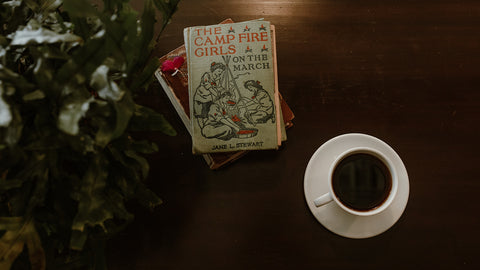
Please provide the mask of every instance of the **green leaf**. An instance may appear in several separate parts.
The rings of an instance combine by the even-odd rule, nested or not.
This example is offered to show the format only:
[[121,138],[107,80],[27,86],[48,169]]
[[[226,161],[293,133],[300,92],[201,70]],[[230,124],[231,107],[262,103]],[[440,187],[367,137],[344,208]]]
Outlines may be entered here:
[[177,134],[175,130],[165,118],[162,114],[160,114],[149,108],[136,104],[134,116],[132,118],[130,128],[134,131],[146,131],[144,130],[160,131],[167,135],[171,136],[175,136]]
[[61,6],[63,1],[61,0],[42,0],[41,3],[40,10],[41,8],[42,12],[49,12],[54,11]]
[[82,250],[84,247],[88,237],[88,231],[86,231],[74,230],[76,229],[72,230],[70,241],[70,248],[74,250]]
[[113,212],[107,207],[105,195],[106,182],[108,175],[105,161],[99,156],[95,156],[80,183],[77,183],[77,190],[71,195],[78,203],[78,212],[73,221],[72,226],[72,230],[84,232],[87,226],[95,227],[97,225],[104,228],[104,222],[114,217]]
[[88,17],[96,17],[100,16],[99,12],[93,7],[91,1],[85,0],[63,0],[63,9],[72,17],[79,17],[83,18]]
[[108,45],[104,30],[101,30],[95,37],[89,40],[82,46],[76,50],[71,59],[60,68],[59,69],[56,77],[54,80],[60,84],[64,84],[76,77],[77,82],[82,83],[103,63],[110,53],[110,48]]
[[23,250],[24,245],[24,241],[19,241],[19,230],[8,230],[0,239],[0,269],[9,269],[15,260],[21,253]]
[[37,46],[38,53],[38,57],[41,57],[46,59],[63,60],[67,60],[71,57],[70,56],[67,52],[67,51],[61,49],[56,46],[39,46],[38,48]]
[[114,111],[114,120],[109,123],[99,124],[98,127],[99,128],[95,136],[95,140],[97,145],[103,148],[104,147],[113,140],[121,136],[125,131],[127,127],[134,112],[135,104],[131,96],[127,91],[124,95],[120,101],[109,104],[113,107]]
[[76,184],[76,191],[71,195],[78,203],[78,212],[73,221],[72,226],[73,233],[71,238],[70,247],[77,250],[81,250],[86,239],[86,234],[89,228],[94,228],[98,226],[107,232],[107,221],[117,218],[123,220],[131,220],[133,217],[126,209],[124,205],[124,197],[113,189],[109,189],[107,180],[109,175],[108,168],[108,162],[100,155],[95,155],[81,182]]
[[159,149],[157,145],[154,143],[144,140],[142,141],[133,141],[131,146],[133,150],[145,154],[149,154],[153,153],[158,152]]
[[147,64],[143,70],[139,75],[135,76],[134,77],[130,87],[131,87],[132,90],[137,90],[144,87],[152,80],[153,80],[155,71],[157,70],[160,64],[159,59],[155,57],[153,57],[153,58],[149,60]]
[[147,178],[150,167],[148,161],[143,157],[137,154],[135,151],[127,150],[128,151],[124,151],[125,155],[130,158],[132,159],[139,165],[141,173],[142,173],[142,177],[145,179]]
[[141,184],[138,189],[136,193],[136,197],[139,202],[140,203],[144,206],[148,208],[153,209],[157,207],[163,203],[162,199],[161,199],[152,191],[148,189],[142,184]]
[[12,231],[15,230],[19,230],[23,225],[25,221],[23,217],[19,216],[21,217],[0,217],[0,230],[8,230]]
[[26,238],[25,241],[27,246],[30,262],[32,269],[37,269],[42,270],[46,269],[46,262],[45,253],[43,249],[41,239],[32,222],[30,226],[31,226],[29,233]]
[[106,195],[108,202],[108,203],[111,207],[113,212],[114,212],[116,218],[127,222],[133,220],[133,214],[129,213],[125,207],[124,202],[125,198],[123,194],[114,189],[109,189]]
[[40,237],[34,225],[32,220],[30,220],[17,229],[7,230],[0,239],[0,269],[9,269],[15,260],[22,252],[25,245],[27,245],[30,262],[32,269],[44,270],[46,266],[45,254],[41,242]]
[[152,0],[146,0],[144,3],[144,7],[141,19],[140,30],[141,28],[139,39],[138,50],[140,50],[138,62],[141,64],[145,63],[148,59],[149,53],[151,50],[150,46],[152,42],[154,32],[155,18],[155,9],[154,11]]
[[121,9],[122,8],[124,3],[131,1],[129,0],[104,0],[105,11],[112,12],[113,12],[117,9]]
[[23,251],[24,243],[23,241],[16,241],[19,233],[15,230],[16,231],[7,231],[0,239],[0,269],[9,269],[15,260],[21,253]]
[[[54,75],[55,71],[51,66],[48,60],[47,59],[38,57],[36,64],[35,62],[34,75],[35,79],[38,85],[41,89],[45,90],[46,93],[56,93],[60,91],[56,88],[58,84],[52,82]],[[38,95],[35,96],[38,97]],[[24,98],[25,100],[25,95]]]
[[87,40],[91,38],[97,33],[99,33],[99,32],[103,26],[100,19],[94,17],[90,18],[78,17],[73,17],[72,16],[71,21],[73,25],[73,29],[74,33],[80,36],[83,40]]
[[123,99],[118,102],[114,103],[114,106],[116,114],[116,125],[111,139],[115,139],[121,136],[125,131],[128,126],[135,109],[135,103],[131,97],[130,93],[126,93],[123,98]]
[[0,57],[1,56],[5,55],[6,51],[4,48],[1,48],[3,46],[8,46],[8,42],[6,38],[4,37],[6,36],[0,35]]
[[44,94],[41,90],[37,90],[35,91],[34,91],[24,95],[22,98],[25,101],[30,101],[44,99],[45,97],[45,92]]
[[35,186],[32,193],[29,198],[29,201],[27,206],[26,213],[28,216],[33,215],[33,211],[38,207],[43,204],[45,198],[48,191],[49,171],[46,167],[46,162],[42,159],[37,162],[37,170],[32,172],[32,176]]
[[125,38],[121,41],[121,45],[120,45],[122,52],[125,56],[126,63],[127,67],[126,70],[132,71],[136,65],[139,58],[139,54],[141,50],[138,45],[140,40],[138,36],[139,32],[138,12],[133,9],[127,5],[125,5],[123,11],[122,9],[117,19],[117,23],[121,25],[121,27],[125,32]]
[[36,12],[38,12],[40,7],[38,3],[37,2],[39,1],[31,0],[24,0],[23,2],[31,9]]
[[[0,11],[0,22],[3,28],[2,33],[7,34],[16,31],[18,27],[26,25],[27,21],[30,17],[29,15],[30,9],[24,4],[28,1],[24,0],[25,1],[13,1],[3,2]],[[7,3],[11,3],[10,5],[6,5]],[[6,8],[3,11],[2,8],[4,7]]]
[[[23,182],[21,179],[4,179],[0,178],[0,192],[4,192],[11,189],[18,188],[22,186]],[[0,220],[0,224],[2,223]],[[0,230],[2,230],[1,227]]]
[[0,62],[0,82],[4,82],[4,91],[7,85],[11,85],[15,86],[16,89],[23,89],[25,90],[34,89],[35,86],[30,82],[23,77],[13,71],[7,67],[3,66]]
[[181,0],[153,0],[159,11],[161,12],[162,16],[162,20],[164,27],[169,22],[172,16],[175,12],[177,9],[178,4]]

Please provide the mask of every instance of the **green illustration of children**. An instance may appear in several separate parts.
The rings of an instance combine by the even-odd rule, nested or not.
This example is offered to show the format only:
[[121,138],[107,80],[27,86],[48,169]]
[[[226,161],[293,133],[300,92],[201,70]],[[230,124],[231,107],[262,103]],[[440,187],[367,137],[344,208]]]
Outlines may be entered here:
[[199,86],[196,88],[193,99],[193,116],[196,120],[201,131],[202,136],[209,139],[214,138],[222,140],[229,140],[234,137],[241,138],[256,136],[258,129],[253,128],[252,126],[269,122],[275,123],[274,104],[269,94],[258,81],[252,80],[248,80],[244,82],[245,90],[242,92],[238,90],[236,79],[228,68],[228,59],[225,59],[227,64],[212,62],[208,71],[203,74]]
[[218,90],[216,89],[215,84],[212,77],[209,73],[204,73],[202,76],[201,81],[194,94],[193,101],[193,108],[194,116],[197,120],[200,127],[203,127],[204,123],[208,117],[208,114],[210,107],[217,98],[218,94]]
[[223,140],[228,140],[236,136],[241,127],[234,122],[226,112],[225,108],[223,108],[222,104],[226,104],[226,99],[228,99],[228,96],[223,96],[220,101],[212,104],[209,109],[208,116],[201,130],[202,135],[207,138],[215,138]]
[[225,64],[218,62],[212,62],[210,66],[210,71],[212,75],[212,79],[220,95],[229,95],[232,101],[233,100],[237,100],[237,96],[235,92],[230,90],[234,87],[233,82],[233,80],[227,81],[227,67]]
[[266,123],[269,119],[273,122],[275,121],[274,112],[274,104],[271,98],[267,92],[263,88],[259,82],[254,80],[249,80],[244,83],[244,87],[249,90],[252,96],[242,99],[243,105],[246,109],[245,116],[249,122],[253,124],[260,123]]

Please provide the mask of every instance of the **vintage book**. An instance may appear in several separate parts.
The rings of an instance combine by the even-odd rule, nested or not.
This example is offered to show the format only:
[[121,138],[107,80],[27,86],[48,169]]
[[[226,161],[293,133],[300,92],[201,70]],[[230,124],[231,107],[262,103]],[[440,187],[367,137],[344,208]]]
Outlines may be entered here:
[[[160,68],[154,73],[157,78],[180,118],[191,135],[190,111],[188,91],[188,70],[186,62],[178,67],[178,72],[174,75],[170,72],[163,72]],[[236,160],[249,152],[247,151],[234,151],[230,152],[223,152],[202,154],[210,169],[218,169]],[[278,111],[282,120],[282,125],[286,128],[293,126],[294,115],[292,111],[279,92],[278,97]],[[186,53],[185,46],[182,45],[160,58],[160,62],[163,63],[178,58],[186,59]],[[221,23],[233,23],[229,18]],[[274,28],[272,25],[272,37],[275,37]],[[272,43],[273,53],[276,54],[274,43]],[[282,140],[286,140],[286,135],[282,134]],[[276,67],[276,57],[274,57],[275,63],[275,69]]]
[[280,121],[278,112],[278,93],[275,89],[275,73],[270,22],[262,20],[256,20],[247,22],[189,27],[184,30],[187,59],[190,113],[192,137],[192,152],[196,154],[250,150],[277,149],[281,141]]

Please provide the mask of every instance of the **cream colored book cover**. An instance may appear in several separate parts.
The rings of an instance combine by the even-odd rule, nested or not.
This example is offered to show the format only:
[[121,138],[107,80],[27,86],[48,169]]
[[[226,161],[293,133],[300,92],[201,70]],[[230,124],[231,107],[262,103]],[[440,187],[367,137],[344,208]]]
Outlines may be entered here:
[[245,150],[278,149],[277,125],[278,121],[275,106],[275,84],[272,39],[269,22],[260,20],[246,22],[206,26],[190,27],[184,30],[187,57],[189,93],[193,147],[194,154]]

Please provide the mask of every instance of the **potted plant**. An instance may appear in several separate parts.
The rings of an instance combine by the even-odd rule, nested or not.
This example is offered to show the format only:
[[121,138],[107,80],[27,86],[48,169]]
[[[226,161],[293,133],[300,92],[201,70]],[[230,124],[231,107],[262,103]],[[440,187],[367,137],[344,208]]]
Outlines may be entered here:
[[176,133],[164,118],[153,110],[137,103],[136,98],[150,81],[159,61],[149,55],[155,45],[154,30],[156,10],[162,14],[161,29],[165,27],[175,10],[179,0],[145,0],[143,11],[139,13],[129,6],[128,0],[105,0],[97,7],[87,0],[12,0],[1,2],[0,9],[0,269],[101,269],[106,267],[103,255],[103,241],[130,222],[133,216],[125,207],[125,202],[135,198],[148,207],[158,206],[162,201],[142,183],[149,171],[148,161],[143,155],[157,151],[158,147],[152,142],[133,139],[136,131],[160,130],[169,135]]

